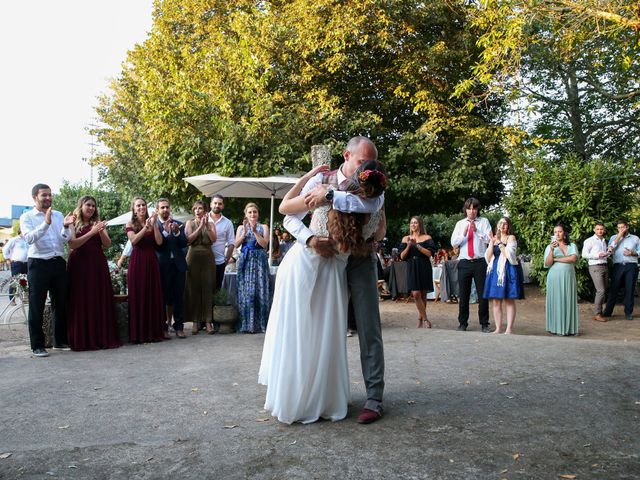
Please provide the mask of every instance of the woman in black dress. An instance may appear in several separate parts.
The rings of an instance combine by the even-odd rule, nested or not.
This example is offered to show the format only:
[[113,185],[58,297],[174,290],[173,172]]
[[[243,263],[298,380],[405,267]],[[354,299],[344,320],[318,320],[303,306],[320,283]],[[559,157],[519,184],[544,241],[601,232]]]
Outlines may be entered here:
[[417,216],[411,218],[409,226],[409,235],[405,236],[402,241],[400,257],[407,262],[407,286],[411,293],[415,301],[419,313],[419,317],[417,325],[418,328],[431,328],[433,324],[427,319],[426,308],[427,293],[433,292],[433,276],[432,267],[430,259],[436,252],[436,247],[431,237],[426,233],[421,219]]

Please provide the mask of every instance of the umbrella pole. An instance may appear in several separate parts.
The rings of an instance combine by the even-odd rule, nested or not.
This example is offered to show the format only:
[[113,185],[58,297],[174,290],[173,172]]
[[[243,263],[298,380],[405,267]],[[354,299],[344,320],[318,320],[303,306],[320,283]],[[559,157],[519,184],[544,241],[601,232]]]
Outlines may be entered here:
[[269,231],[268,233],[269,237],[269,241],[268,264],[271,269],[272,263],[272,241],[273,239],[272,230],[274,215],[274,201],[275,195],[273,192],[271,196],[270,215]]

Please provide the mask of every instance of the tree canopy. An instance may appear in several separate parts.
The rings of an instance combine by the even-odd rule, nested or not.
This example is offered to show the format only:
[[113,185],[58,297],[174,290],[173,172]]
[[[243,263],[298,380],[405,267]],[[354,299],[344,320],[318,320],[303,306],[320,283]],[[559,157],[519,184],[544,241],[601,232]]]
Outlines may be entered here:
[[[466,109],[466,98],[450,98],[453,87],[472,74],[470,67],[480,58],[475,33],[468,26],[475,7],[464,0],[335,2],[331,1],[156,0],[152,28],[146,42],[133,48],[108,94],[101,97],[96,111],[105,126],[96,132],[109,151],[96,159],[107,168],[107,178],[120,192],[170,196],[175,204],[187,204],[196,192],[182,181],[182,177],[213,172],[228,175],[260,176],[307,170],[311,144],[329,144],[337,160],[348,138],[358,133],[373,138],[393,180],[387,195],[387,208],[401,214],[457,211],[464,198],[473,193],[488,205],[500,199],[506,154],[503,148],[502,103],[494,94],[472,109]],[[481,95],[485,86],[470,87],[469,95]]]

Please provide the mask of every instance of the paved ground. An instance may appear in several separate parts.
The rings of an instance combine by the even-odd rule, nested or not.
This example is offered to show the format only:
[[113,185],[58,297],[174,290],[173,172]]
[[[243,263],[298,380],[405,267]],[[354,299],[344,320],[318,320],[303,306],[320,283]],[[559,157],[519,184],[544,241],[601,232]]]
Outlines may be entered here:
[[[413,304],[382,303],[387,368],[384,419],[366,427],[354,422],[364,398],[355,337],[348,340],[353,404],[348,418],[341,422],[286,426],[278,423],[262,410],[265,389],[256,383],[263,335],[200,335],[181,340],[95,352],[53,352],[48,359],[30,358],[24,339],[24,327],[0,327],[0,426],[0,479],[79,478],[234,478],[281,478],[520,479],[576,478],[581,479],[640,479],[640,380],[636,370],[640,360],[640,343],[634,340],[640,320],[590,326],[592,332],[619,327],[623,335],[616,340],[600,339],[595,333],[568,339],[530,334],[527,320],[520,323],[521,335],[496,335],[467,332],[454,332],[455,305],[428,305],[436,328],[426,331],[413,329]],[[540,311],[533,324],[538,327],[545,310]],[[521,312],[524,319],[527,308],[522,301]]]

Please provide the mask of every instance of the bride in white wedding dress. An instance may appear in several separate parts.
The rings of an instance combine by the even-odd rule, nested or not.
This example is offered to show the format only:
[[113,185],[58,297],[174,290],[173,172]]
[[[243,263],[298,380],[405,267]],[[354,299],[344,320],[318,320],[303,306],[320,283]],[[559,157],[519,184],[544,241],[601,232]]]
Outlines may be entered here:
[[[346,342],[348,295],[346,268],[349,255],[368,251],[365,240],[373,236],[384,212],[369,215],[340,213],[325,206],[315,210],[310,228],[317,237],[331,237],[335,242],[338,253],[330,257],[320,256],[314,249],[297,242],[288,252],[278,269],[273,302],[267,326],[259,375],[259,383],[268,386],[264,408],[280,421],[289,424],[295,422],[310,423],[322,418],[337,421],[346,417],[350,394]],[[353,183],[359,195],[370,197],[380,195],[387,183],[382,164],[376,161],[367,161],[356,172]],[[318,173],[328,170],[326,166],[316,168],[301,178],[282,202],[300,201],[299,193],[308,180]]]

